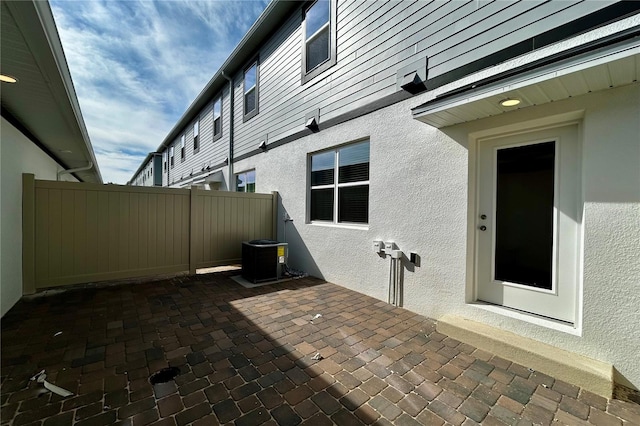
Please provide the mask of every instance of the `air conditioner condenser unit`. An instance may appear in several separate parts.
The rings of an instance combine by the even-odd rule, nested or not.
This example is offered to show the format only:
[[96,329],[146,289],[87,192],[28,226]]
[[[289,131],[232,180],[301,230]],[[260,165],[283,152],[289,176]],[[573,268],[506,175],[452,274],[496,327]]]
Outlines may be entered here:
[[242,243],[242,276],[247,280],[255,284],[255,283],[278,280],[284,277],[284,270],[288,254],[288,244],[276,242],[275,240],[254,240]]

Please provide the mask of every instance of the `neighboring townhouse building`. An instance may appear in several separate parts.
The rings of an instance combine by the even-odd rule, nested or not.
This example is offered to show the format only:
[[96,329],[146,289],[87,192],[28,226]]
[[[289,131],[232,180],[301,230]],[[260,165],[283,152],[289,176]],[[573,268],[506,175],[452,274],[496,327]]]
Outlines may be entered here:
[[290,266],[438,320],[441,324],[471,321],[545,344],[614,365],[616,381],[634,389],[640,387],[640,157],[640,2],[595,1],[507,2],[365,2],[357,0],[319,0],[315,2],[273,1],[157,148],[163,157],[163,186],[209,185],[220,190],[278,191],[282,208],[278,235],[288,243]]
[[0,5],[1,16],[0,35],[2,85],[1,89],[1,121],[0,134],[1,238],[0,285],[1,315],[5,314],[23,295],[22,264],[22,205],[29,200],[22,200],[23,186],[22,173],[34,174],[37,180],[60,180],[102,183],[102,179],[82,116],[62,47],[48,2],[38,1],[3,1]]
[[162,186],[162,154],[158,153],[149,153],[135,174],[133,179],[127,183],[128,185],[141,186]]

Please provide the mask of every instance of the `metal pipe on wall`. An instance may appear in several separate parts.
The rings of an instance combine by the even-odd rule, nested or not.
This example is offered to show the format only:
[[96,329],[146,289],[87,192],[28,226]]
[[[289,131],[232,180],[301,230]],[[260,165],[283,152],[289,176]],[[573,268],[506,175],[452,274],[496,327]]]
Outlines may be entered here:
[[226,79],[229,83],[230,91],[229,100],[230,98],[229,130],[229,135],[228,164],[228,191],[235,191],[236,189],[235,181],[234,176],[233,161],[234,147],[234,90],[233,79],[227,76],[224,70],[221,73],[222,77]]
[[393,250],[391,254],[390,265],[388,297],[388,303],[401,308],[403,302],[402,297],[402,252],[399,250]]

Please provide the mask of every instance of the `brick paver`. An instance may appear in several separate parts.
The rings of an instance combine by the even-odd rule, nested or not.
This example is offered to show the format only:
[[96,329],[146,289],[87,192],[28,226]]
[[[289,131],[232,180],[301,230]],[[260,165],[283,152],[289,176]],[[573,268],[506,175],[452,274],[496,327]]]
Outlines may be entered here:
[[[185,276],[139,284],[88,286],[21,300],[2,320],[1,350],[2,354],[0,425],[105,425],[117,423],[135,425],[215,425],[220,423],[292,425],[371,424],[422,425],[584,424],[607,425],[640,424],[640,405],[620,400],[609,400],[435,332],[433,320],[312,277],[248,290],[229,279],[237,270],[207,275]],[[46,391],[28,378],[45,368],[48,380],[77,394],[65,399]],[[179,368],[178,377],[166,383],[151,385],[147,377],[168,366]]]

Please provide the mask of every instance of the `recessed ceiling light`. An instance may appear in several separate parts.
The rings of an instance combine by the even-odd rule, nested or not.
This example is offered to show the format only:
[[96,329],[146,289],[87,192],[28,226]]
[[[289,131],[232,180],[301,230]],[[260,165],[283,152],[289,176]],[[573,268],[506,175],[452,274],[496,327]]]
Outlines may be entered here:
[[504,106],[505,107],[511,107],[519,105],[521,102],[521,100],[517,99],[507,98],[505,99],[500,101],[500,105]]
[[65,154],[70,154],[73,152],[70,150],[66,150],[67,149],[63,150],[59,150],[60,153]]
[[15,83],[18,81],[17,78],[14,77],[9,75],[1,74],[0,75],[0,81],[10,83]]

